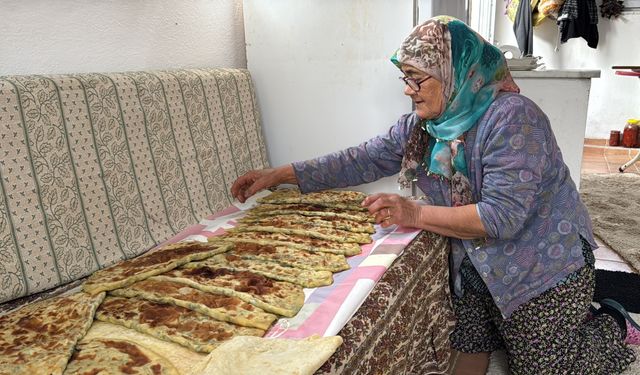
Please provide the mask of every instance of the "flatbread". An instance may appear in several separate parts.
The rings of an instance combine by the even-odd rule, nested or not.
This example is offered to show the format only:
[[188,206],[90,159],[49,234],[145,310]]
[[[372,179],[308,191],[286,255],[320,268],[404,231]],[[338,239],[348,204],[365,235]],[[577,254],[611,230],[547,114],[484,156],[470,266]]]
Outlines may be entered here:
[[237,242],[232,250],[228,254],[247,259],[253,259],[277,262],[281,264],[302,269],[315,270],[320,270],[334,272],[339,272],[350,268],[344,255],[318,252],[313,252],[282,246],[261,245],[252,243],[242,242]]
[[226,269],[219,269],[204,266],[195,268],[173,270],[163,275],[154,276],[154,279],[177,282],[208,292],[233,296],[269,312],[288,317],[293,317],[301,309],[304,302],[304,295],[302,287],[288,282],[276,281],[254,273],[245,271],[234,271]]
[[[263,310],[237,298],[218,294],[207,293],[180,283],[158,280],[152,278],[135,283],[125,288],[111,291],[110,294],[122,297],[136,297],[156,302],[177,305],[207,315],[215,319],[243,326],[267,330],[276,319],[276,315],[267,313]],[[200,263],[188,263],[184,266]],[[214,257],[225,256],[221,254]],[[202,262],[207,262],[210,258]]]
[[[273,203],[275,202],[282,203],[286,200],[297,200],[299,201],[294,203],[308,203],[311,201],[325,202],[354,203],[360,204],[365,199],[367,195],[364,193],[356,191],[340,190],[327,190],[302,194],[298,188],[289,189],[288,188],[275,190],[270,195],[258,199],[258,203]],[[303,200],[308,202],[302,202]]]
[[183,375],[200,374],[205,364],[208,357],[208,353],[199,353],[172,342],[162,340],[141,332],[119,325],[99,321],[95,321],[82,341],[105,338],[130,341],[135,343],[156,353],[167,360]]
[[83,291],[92,294],[117,289],[165,272],[191,261],[204,259],[211,256],[228,251],[231,245],[218,239],[208,242],[180,242],[163,247],[132,259],[126,260],[115,265],[98,271],[91,275],[83,285]]
[[368,211],[361,204],[366,197],[366,194],[354,191],[343,191],[331,190],[302,194],[298,189],[281,189],[274,192],[267,196],[257,200],[258,203],[281,204],[312,204],[327,207],[332,207],[361,212]]
[[232,375],[279,374],[313,375],[331,356],[343,342],[340,336],[322,337],[316,335],[303,339],[280,339],[248,337],[236,337],[226,342],[210,354],[205,368],[201,374]]
[[242,224],[229,229],[228,232],[234,233],[237,232],[260,232],[281,233],[298,235],[338,242],[366,244],[372,242],[371,238],[368,234],[360,233],[355,233],[337,229],[322,227],[318,227],[312,224],[301,222],[294,225],[287,225],[283,224],[283,226],[267,225]]
[[275,280],[284,281],[299,285],[305,288],[311,288],[331,285],[333,281],[332,273],[329,271],[321,271],[298,268],[283,265],[277,262],[254,259],[246,259],[230,254],[220,254],[202,261],[187,263],[182,268],[194,268],[203,266],[207,266],[213,268],[223,268],[235,271],[247,271],[261,275]]
[[370,223],[365,223],[338,217],[308,216],[293,214],[285,215],[262,217],[256,217],[248,216],[239,220],[240,223],[250,225],[270,226],[281,227],[290,227],[295,228],[302,222],[306,226],[311,225],[315,227],[331,228],[358,233],[367,233],[371,234],[375,233],[375,227]]
[[344,243],[291,234],[262,232],[240,231],[228,232],[221,236],[225,241],[253,243],[263,245],[284,246],[314,252],[322,252],[338,254],[349,256],[360,254],[362,251],[361,247],[355,243]]
[[366,223],[375,223],[375,218],[367,212],[354,211],[336,208],[332,208],[310,204],[270,204],[266,203],[257,205],[246,212],[246,216],[263,217],[278,215],[285,215],[294,214],[306,216],[336,217]]
[[178,370],[167,360],[150,350],[140,346],[133,342],[125,340],[105,339],[98,339],[79,343],[64,373],[65,375],[110,374],[116,375],[121,374],[146,375],[179,375]]
[[93,296],[82,292],[66,296],[61,296],[27,305],[16,311],[0,316],[0,370],[0,374],[5,375],[62,374],[77,342],[83,337],[91,325],[96,309],[105,297],[104,292]]
[[259,329],[239,326],[216,320],[206,315],[178,306],[153,302],[136,298],[113,297],[109,296],[104,301],[96,313],[96,320],[122,325],[164,340],[177,343],[197,352],[210,352],[222,342],[238,335],[251,336],[263,336],[265,331]]

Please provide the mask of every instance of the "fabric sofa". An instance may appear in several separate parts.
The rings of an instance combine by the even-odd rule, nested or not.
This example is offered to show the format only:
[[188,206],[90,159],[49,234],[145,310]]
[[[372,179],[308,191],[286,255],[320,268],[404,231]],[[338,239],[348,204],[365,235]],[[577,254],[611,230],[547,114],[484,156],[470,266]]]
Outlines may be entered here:
[[231,201],[229,187],[236,177],[253,168],[267,167],[268,163],[250,78],[247,70],[211,69],[173,71],[4,77],[0,78],[0,220],[0,302],[31,294],[74,281],[120,260],[136,256],[170,237],[209,214],[227,207]]
[[[267,167],[268,160],[251,79],[248,71],[240,69],[185,69],[179,70],[112,73],[12,76],[0,77],[0,304],[0,313],[37,299],[57,294],[76,285],[93,272],[122,260],[134,257],[167,240],[201,219],[230,205],[232,199],[229,189],[234,180],[248,170]],[[341,332],[345,343],[319,373],[421,373],[446,371],[450,354],[448,336],[452,321],[447,282],[447,241],[433,234],[424,233],[406,249],[404,254],[386,273],[359,310]]]

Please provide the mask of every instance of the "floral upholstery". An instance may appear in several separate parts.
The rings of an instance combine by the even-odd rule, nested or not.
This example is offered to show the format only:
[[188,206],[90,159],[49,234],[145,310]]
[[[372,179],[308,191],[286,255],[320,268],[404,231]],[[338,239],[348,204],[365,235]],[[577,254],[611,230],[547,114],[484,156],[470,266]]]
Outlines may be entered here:
[[245,69],[191,69],[183,70],[96,74],[5,76],[0,81],[0,303],[71,282],[116,262],[142,253],[204,217],[228,206],[231,201],[229,187],[236,177],[251,169],[266,167],[268,163],[250,75]]

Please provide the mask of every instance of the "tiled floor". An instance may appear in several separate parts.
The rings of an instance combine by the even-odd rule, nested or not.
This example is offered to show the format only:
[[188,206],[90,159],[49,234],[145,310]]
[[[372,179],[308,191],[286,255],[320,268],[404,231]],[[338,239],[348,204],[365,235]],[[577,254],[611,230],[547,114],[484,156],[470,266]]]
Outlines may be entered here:
[[[640,149],[636,148],[611,147],[607,146],[608,140],[600,139],[586,139],[583,151],[582,173],[619,173],[618,168],[639,153]],[[626,169],[624,173],[633,173],[640,174],[640,161]]]
[[600,269],[612,271],[635,272],[630,267],[626,261],[604,244],[596,237],[596,241],[600,247],[594,251],[594,255],[596,259],[595,265],[597,269]]

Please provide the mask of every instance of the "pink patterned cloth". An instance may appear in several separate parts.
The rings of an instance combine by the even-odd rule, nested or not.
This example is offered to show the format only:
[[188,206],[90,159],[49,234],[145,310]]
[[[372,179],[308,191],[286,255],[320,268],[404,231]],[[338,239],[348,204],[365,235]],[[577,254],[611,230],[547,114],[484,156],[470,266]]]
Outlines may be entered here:
[[[305,303],[302,311],[293,318],[282,318],[266,333],[264,337],[302,338],[317,334],[323,336],[329,336],[337,334],[355,313],[377,283],[396,258],[400,256],[406,246],[418,235],[419,230],[394,226],[386,229],[376,226],[377,232],[372,235],[373,243],[362,246],[362,253],[346,259],[351,269],[334,274],[334,284],[319,288],[305,289]],[[228,229],[236,225],[238,219],[244,216],[244,210],[251,205],[245,204],[240,207],[231,206],[220,212],[205,219],[181,232],[161,245],[184,240],[206,241],[207,238],[223,234]]]
[[[633,327],[627,320],[626,324],[627,330],[627,336],[625,340],[625,343],[632,345],[640,346],[640,331]],[[593,319],[593,312],[589,311],[586,316],[585,321],[589,321],[589,320]]]
[[628,322],[627,323],[627,336],[625,342],[630,345],[636,345],[640,346],[640,331],[638,330],[634,327]]

